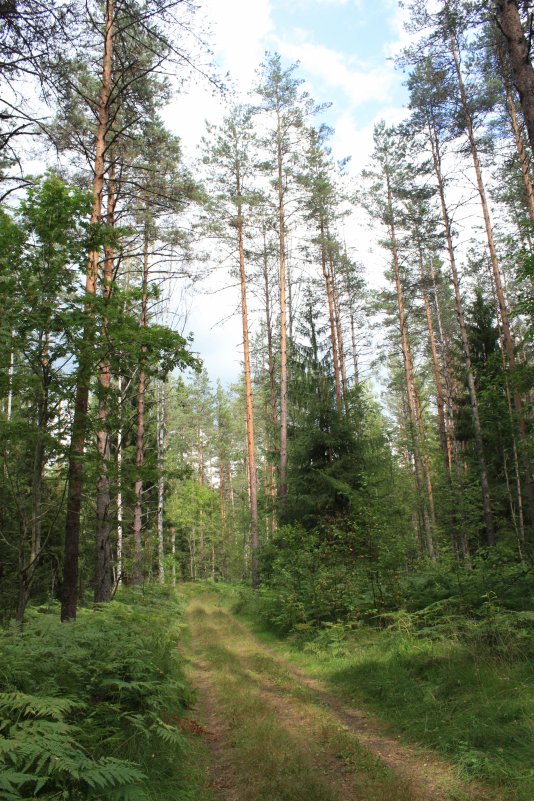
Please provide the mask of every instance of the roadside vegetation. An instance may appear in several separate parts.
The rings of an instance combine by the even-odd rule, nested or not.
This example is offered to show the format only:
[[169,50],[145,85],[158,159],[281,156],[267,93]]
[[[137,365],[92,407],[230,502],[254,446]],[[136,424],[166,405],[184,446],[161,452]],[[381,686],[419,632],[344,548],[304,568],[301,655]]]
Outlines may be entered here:
[[202,798],[197,780],[198,760],[191,760],[188,740],[179,723],[192,697],[184,679],[183,660],[176,647],[183,629],[182,606],[172,591],[154,590],[121,592],[120,599],[92,610],[82,609],[74,626],[61,625],[55,607],[31,608],[23,631],[5,628],[0,635],[0,797],[5,801],[34,798],[47,799],[97,799],[109,801],[197,801]]
[[354,706],[362,705],[392,726],[391,730],[407,739],[437,751],[457,766],[458,776],[486,782],[516,801],[531,801],[534,788],[534,648],[532,598],[532,577],[528,571],[506,570],[488,561],[463,574],[457,572],[454,587],[447,573],[431,570],[410,586],[397,584],[395,593],[405,593],[397,608],[363,608],[346,611],[344,615],[317,615],[317,606],[303,604],[311,587],[301,587],[299,614],[291,606],[287,585],[284,592],[274,580],[255,596],[246,589],[234,591],[232,604],[261,640],[315,677],[325,681],[332,691]]

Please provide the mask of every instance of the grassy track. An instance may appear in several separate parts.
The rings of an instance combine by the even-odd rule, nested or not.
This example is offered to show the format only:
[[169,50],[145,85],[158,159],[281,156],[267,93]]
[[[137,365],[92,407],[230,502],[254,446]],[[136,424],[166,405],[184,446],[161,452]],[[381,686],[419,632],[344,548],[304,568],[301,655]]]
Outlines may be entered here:
[[191,589],[187,616],[191,638],[187,646],[193,682],[199,691],[199,703],[194,713],[211,750],[212,767],[209,785],[214,798],[229,801],[394,801],[488,800],[491,795],[474,787],[459,786],[450,769],[422,751],[406,747],[384,733],[379,724],[364,713],[346,707],[316,682],[310,679],[263,645],[221,605],[220,596],[204,592],[197,595]]

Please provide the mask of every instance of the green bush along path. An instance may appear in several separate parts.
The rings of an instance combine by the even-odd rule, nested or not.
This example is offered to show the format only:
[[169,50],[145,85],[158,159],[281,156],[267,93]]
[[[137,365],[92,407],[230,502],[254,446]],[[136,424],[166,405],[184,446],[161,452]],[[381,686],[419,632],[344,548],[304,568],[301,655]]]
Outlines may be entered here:
[[244,624],[227,610],[227,594],[191,586],[184,589],[188,599],[186,615],[190,635],[183,640],[189,661],[190,679],[198,694],[198,701],[192,712],[191,728],[202,734],[209,747],[211,764],[207,784],[215,799],[230,801],[416,801],[475,801],[502,797],[485,788],[460,782],[453,768],[421,748],[401,743],[382,723],[363,711],[347,705],[315,679],[258,640]]

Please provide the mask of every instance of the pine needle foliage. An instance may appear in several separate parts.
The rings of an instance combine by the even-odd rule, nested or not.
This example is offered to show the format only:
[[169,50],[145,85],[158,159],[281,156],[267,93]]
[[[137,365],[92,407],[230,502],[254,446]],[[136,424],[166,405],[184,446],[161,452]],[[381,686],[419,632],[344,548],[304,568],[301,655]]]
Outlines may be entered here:
[[67,625],[59,623],[56,609],[31,609],[24,631],[4,630],[0,635],[0,799],[7,801],[32,798],[51,799],[108,799],[115,801],[154,801],[161,799],[176,801],[190,797],[184,766],[187,741],[178,723],[189,698],[176,645],[181,628],[179,603],[161,590],[122,593],[121,599],[93,610],[82,610],[76,623]]

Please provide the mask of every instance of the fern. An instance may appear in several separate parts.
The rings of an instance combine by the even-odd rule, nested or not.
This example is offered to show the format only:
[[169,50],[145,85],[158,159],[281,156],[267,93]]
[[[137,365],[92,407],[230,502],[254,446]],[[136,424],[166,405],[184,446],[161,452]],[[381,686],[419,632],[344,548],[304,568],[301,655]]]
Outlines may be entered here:
[[76,625],[63,626],[52,613],[30,611],[23,634],[10,630],[0,634],[0,800],[17,801],[30,798],[123,801],[151,801],[156,798],[183,798],[183,758],[186,740],[182,732],[162,719],[164,714],[176,715],[189,703],[189,693],[184,682],[180,657],[176,649],[176,638],[182,628],[174,623],[180,611],[177,604],[156,594],[135,594],[96,610],[81,610]]

